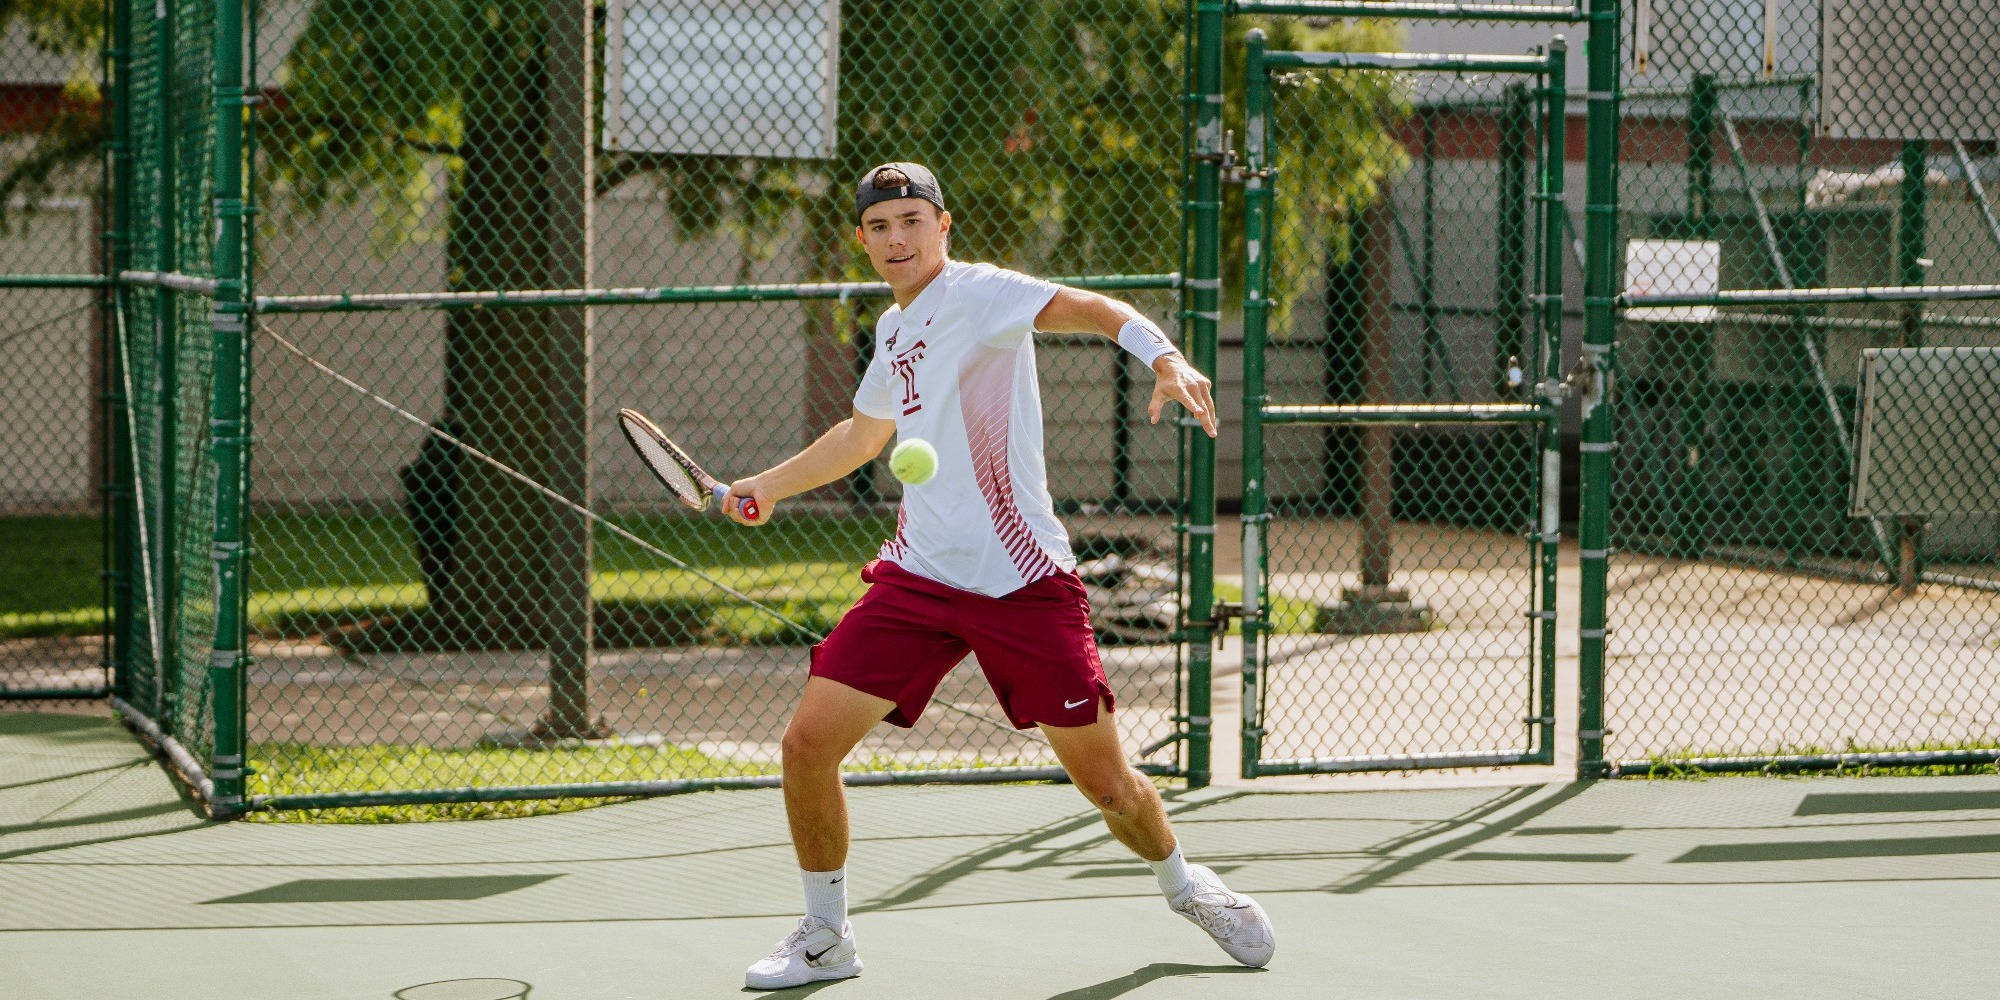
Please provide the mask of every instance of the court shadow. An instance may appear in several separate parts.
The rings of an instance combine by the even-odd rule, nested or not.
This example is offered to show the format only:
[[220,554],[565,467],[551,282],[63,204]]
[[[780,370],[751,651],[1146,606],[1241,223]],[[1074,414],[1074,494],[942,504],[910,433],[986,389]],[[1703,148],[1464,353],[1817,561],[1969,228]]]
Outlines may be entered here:
[[777,990],[759,990],[744,986],[739,992],[747,995],[786,998],[797,998],[809,996],[824,989],[848,983],[860,982],[859,976],[851,978],[818,982]]
[[1235,965],[1221,966],[1206,966],[1171,963],[1153,963],[1131,973],[1098,983],[1054,995],[1048,1000],[1113,1000],[1159,979],[1177,977],[1203,977],[1211,975],[1234,975],[1261,974],[1266,970]]

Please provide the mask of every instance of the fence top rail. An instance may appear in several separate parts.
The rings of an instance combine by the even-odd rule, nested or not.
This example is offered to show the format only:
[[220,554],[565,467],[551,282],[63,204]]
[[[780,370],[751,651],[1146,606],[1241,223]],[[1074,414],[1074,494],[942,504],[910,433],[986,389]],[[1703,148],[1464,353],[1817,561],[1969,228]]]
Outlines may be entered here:
[[120,284],[156,287],[174,291],[210,295],[216,294],[221,284],[218,279],[202,277],[170,272],[142,271],[127,270],[118,273],[116,281]]
[[0,289],[49,289],[102,287],[110,283],[105,275],[89,274],[0,274]]
[[1520,5],[1400,2],[1369,3],[1335,0],[1230,0],[1228,10],[1236,14],[1290,15],[1328,17],[1391,17],[1395,18],[1478,21],[1517,21],[1555,23],[1581,23],[1589,19],[1589,11],[1583,4],[1540,4]]
[[1266,69],[1299,68],[1496,73],[1541,74],[1550,70],[1550,60],[1544,56],[1442,53],[1383,53],[1315,52],[1280,50],[1265,53],[1263,63]]
[[1699,293],[1618,295],[1613,302],[1619,308],[1659,306],[1722,306],[1739,305],[1814,304],[1836,302],[1909,302],[1962,300],[2000,300],[2000,284],[1970,284],[1964,285],[1914,286],[1868,286],[1803,289],[1752,289]]
[[[791,301],[888,297],[892,291],[886,282],[827,282],[702,286],[677,286],[588,289],[546,289],[446,292],[350,293],[256,297],[253,308],[261,314],[566,305],[628,305]],[[1172,289],[1180,287],[1182,277],[1176,272],[1160,274],[1070,276],[1046,279],[1053,283],[1096,290]]]
[[1534,403],[1497,403],[1280,404],[1264,406],[1259,412],[1263,420],[1270,423],[1329,424],[1384,424],[1522,422],[1535,422],[1550,419],[1555,413],[1553,408]]

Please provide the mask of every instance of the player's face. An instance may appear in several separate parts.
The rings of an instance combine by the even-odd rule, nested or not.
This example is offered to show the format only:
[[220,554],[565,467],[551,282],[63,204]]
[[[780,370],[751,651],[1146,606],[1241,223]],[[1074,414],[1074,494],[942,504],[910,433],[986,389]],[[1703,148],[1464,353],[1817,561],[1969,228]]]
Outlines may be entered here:
[[893,287],[905,286],[928,279],[943,265],[951,217],[926,200],[915,198],[901,198],[871,205],[864,211],[857,235],[867,252],[875,271]]

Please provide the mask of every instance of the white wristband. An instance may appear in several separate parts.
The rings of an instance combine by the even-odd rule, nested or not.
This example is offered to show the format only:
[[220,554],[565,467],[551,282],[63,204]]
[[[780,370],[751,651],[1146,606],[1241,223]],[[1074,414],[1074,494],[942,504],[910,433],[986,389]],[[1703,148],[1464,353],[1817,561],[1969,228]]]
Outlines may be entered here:
[[1162,356],[1180,353],[1172,342],[1158,326],[1144,317],[1136,317],[1126,322],[1120,329],[1117,339],[1119,346],[1149,367]]

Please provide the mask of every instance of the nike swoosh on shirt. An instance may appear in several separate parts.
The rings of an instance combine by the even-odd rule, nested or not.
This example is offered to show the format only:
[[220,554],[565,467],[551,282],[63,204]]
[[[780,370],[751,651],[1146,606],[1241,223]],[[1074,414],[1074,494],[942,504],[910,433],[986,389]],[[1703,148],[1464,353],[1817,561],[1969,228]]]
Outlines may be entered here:
[[1064,705],[1065,709],[1072,709],[1087,704],[1090,700],[1088,697],[1074,702],[1065,701]]

